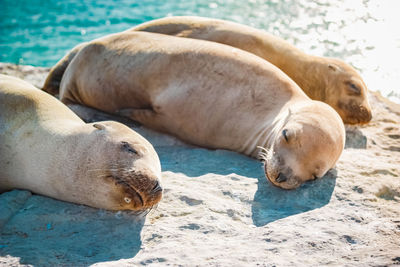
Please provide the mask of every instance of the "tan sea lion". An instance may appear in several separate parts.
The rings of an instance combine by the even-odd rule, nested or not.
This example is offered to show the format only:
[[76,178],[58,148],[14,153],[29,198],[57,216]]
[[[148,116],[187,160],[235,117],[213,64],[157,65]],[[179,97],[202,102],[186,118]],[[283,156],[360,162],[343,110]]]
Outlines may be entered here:
[[[294,188],[308,180],[323,176],[337,161],[344,147],[345,137],[344,125],[338,114],[329,106],[324,103],[310,100],[297,85],[279,69],[263,59],[245,51],[213,42],[142,32],[126,32],[103,37],[88,43],[75,55],[66,69],[61,81],[60,98],[64,103],[73,104],[79,103],[106,112],[125,115],[151,128],[174,135],[190,143],[205,147],[228,149],[256,157],[259,153],[258,145],[268,152],[261,154],[265,162],[266,175],[273,184],[286,189]],[[57,83],[50,72],[44,88]],[[59,71],[64,65],[55,66],[52,72]]]
[[267,60],[282,70],[298,84],[311,99],[323,101],[333,107],[347,124],[367,123],[372,119],[371,110],[367,96],[367,88],[361,77],[353,67],[337,59],[308,55],[282,39],[267,33],[267,32],[237,23],[215,19],[190,16],[185,17],[169,17],[148,22],[137,26],[129,30],[145,31],[212,41],[225,44],[242,49],[257,55]]
[[111,210],[143,210],[151,207],[160,201],[162,194],[160,183],[161,170],[159,159],[153,147],[141,136],[123,124],[111,121],[100,122],[93,124],[86,124],[76,115],[57,99],[21,80],[10,76],[0,75],[0,191],[7,191],[15,188],[29,190],[33,192],[65,201]]

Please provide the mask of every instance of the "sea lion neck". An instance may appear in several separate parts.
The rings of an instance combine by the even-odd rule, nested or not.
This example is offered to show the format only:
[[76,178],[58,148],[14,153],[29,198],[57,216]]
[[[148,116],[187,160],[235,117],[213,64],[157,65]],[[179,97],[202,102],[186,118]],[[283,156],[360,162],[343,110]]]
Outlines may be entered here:
[[286,106],[280,110],[278,115],[274,117],[273,121],[266,121],[259,124],[258,128],[254,132],[255,134],[249,137],[248,141],[244,144],[245,150],[243,148],[243,153],[252,157],[257,158],[261,148],[267,149],[271,149],[275,141],[281,130],[287,122],[289,118],[291,112],[289,106]]
[[[259,41],[262,44],[259,56],[265,58],[280,69],[294,81],[310,98],[324,101],[326,97],[326,91],[325,93],[326,84],[325,80],[320,78],[322,65],[323,63],[325,65],[323,58],[315,56],[311,56],[280,38],[264,32],[258,35]],[[273,43],[271,40],[277,39]]]
[[324,61],[320,57],[305,55],[307,54],[301,53],[304,54],[296,58],[295,63],[285,66],[285,71],[306,94],[312,99],[316,99],[322,101],[326,101],[327,96],[326,91],[327,84],[327,80],[323,78],[323,70],[325,66],[326,68]]

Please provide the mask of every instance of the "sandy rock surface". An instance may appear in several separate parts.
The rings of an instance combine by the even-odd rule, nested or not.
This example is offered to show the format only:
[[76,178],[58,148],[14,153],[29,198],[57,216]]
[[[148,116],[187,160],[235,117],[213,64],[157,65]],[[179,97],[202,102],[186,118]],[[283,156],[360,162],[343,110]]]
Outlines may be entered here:
[[[0,194],[0,266],[88,266],[256,266],[383,266],[400,265],[400,106],[388,101],[376,93],[370,93],[370,99],[374,114],[373,122],[363,127],[347,127],[346,147],[336,167],[320,180],[309,183],[294,191],[285,191],[274,187],[266,181],[260,162],[239,154],[222,150],[209,150],[186,145],[173,138],[130,124],[136,130],[146,137],[155,147],[161,159],[163,174],[164,198],[156,208],[146,215],[129,212],[110,212],[64,202],[18,190]],[[0,72],[23,78],[41,88],[48,69],[0,63]],[[100,119],[110,117],[99,114]]]

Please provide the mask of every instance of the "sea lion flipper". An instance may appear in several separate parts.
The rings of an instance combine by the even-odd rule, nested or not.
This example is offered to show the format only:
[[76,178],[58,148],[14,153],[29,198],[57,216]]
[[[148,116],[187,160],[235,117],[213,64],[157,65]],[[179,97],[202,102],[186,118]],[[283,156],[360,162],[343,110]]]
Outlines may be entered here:
[[163,125],[160,123],[160,114],[155,111],[152,109],[145,109],[125,108],[127,109],[122,109],[118,111],[117,112],[118,115],[131,119],[140,123],[148,126],[151,128],[161,130],[162,127],[159,125]]
[[67,104],[68,107],[84,121],[88,123],[99,121],[110,120],[115,120],[115,116],[113,116],[104,112],[89,107],[73,103],[75,104]]
[[65,71],[70,63],[76,55],[87,43],[86,42],[80,44],[76,46],[61,59],[56,65],[52,67],[47,77],[43,86],[42,90],[52,95],[55,95],[59,93],[59,92],[61,81]]

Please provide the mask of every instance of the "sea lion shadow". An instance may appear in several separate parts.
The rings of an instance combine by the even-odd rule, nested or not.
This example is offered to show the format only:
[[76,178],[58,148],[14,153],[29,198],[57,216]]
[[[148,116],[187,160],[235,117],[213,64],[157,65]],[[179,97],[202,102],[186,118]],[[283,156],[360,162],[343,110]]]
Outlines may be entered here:
[[315,181],[311,181],[304,184],[300,187],[294,190],[284,190],[276,187],[264,179],[259,179],[258,185],[258,189],[255,194],[252,206],[252,218],[255,226],[259,227],[280,219],[308,211],[322,207],[329,203],[336,183],[337,171],[333,168],[322,178]]
[[228,175],[234,173],[242,176],[254,178],[265,175],[263,173],[262,163],[254,159],[238,153],[226,150],[212,150],[198,147],[176,146],[156,146],[155,148],[160,158],[162,169],[164,171],[169,171],[177,173],[182,173],[189,177],[198,177],[210,173],[221,175]]
[[132,258],[138,253],[141,247],[141,240],[140,233],[144,224],[144,216],[137,215],[130,212],[112,212],[64,202],[36,195],[32,195],[24,205],[7,223],[0,231],[1,237],[0,256],[4,257],[8,255],[20,258],[20,264],[31,264],[35,266],[88,266],[98,262],[102,262]]
[[210,173],[222,175],[228,175],[234,173],[252,179],[258,179],[258,188],[251,203],[252,217],[254,225],[258,227],[283,218],[322,207],[329,203],[336,183],[337,171],[334,169],[330,170],[324,177],[315,181],[309,182],[294,190],[285,190],[274,186],[266,180],[261,162],[251,158],[234,152],[223,150],[211,150],[200,148],[193,148],[168,146],[166,147],[155,147],[160,157],[163,171],[169,171],[177,173],[182,173],[189,177],[198,177]]

